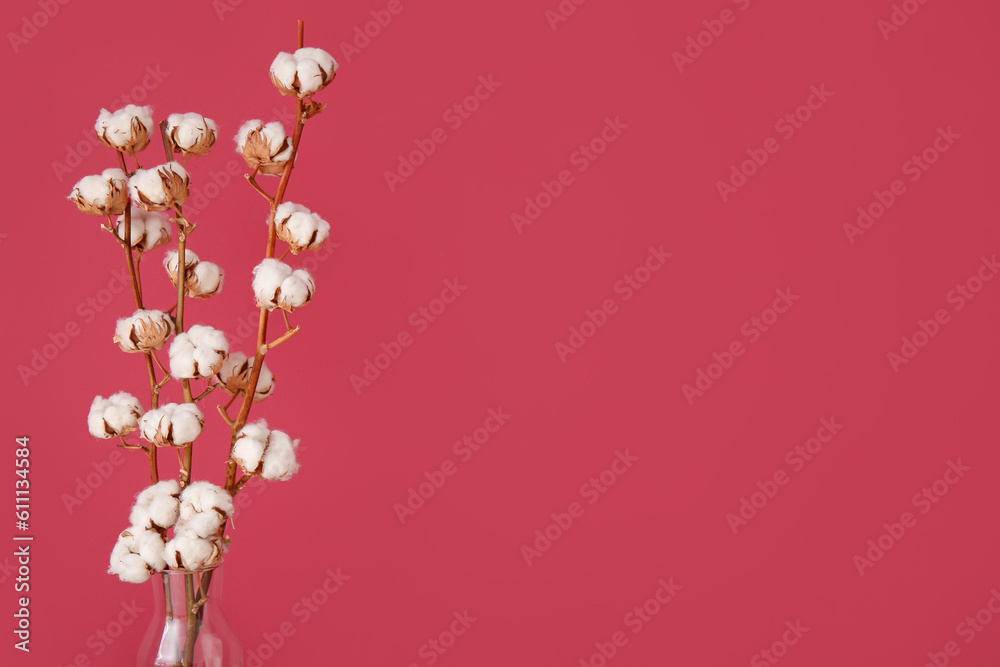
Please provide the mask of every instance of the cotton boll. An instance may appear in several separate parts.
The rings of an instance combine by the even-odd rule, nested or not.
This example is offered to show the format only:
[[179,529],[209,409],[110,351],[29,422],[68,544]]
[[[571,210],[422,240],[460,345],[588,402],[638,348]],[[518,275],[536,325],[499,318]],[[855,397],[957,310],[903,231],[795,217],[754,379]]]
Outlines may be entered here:
[[237,351],[229,354],[224,361],[216,375],[217,380],[225,391],[231,395],[236,395],[246,388],[249,375],[250,362],[246,354]]
[[233,446],[231,456],[246,474],[252,474],[257,472],[267,444],[270,431],[263,419],[257,422],[247,424],[241,429]]
[[323,246],[329,236],[330,224],[302,205],[290,202],[285,202],[278,206],[275,213],[275,221],[277,236],[290,245],[291,253],[296,254],[306,249],[314,250]]
[[300,467],[295,454],[299,441],[293,441],[282,431],[272,430],[269,435],[267,448],[264,453],[261,475],[264,479],[275,481],[285,481],[289,479],[298,471]]
[[[171,228],[166,218],[157,213],[149,213],[133,206],[130,211],[130,245],[139,252],[143,253],[166,244],[171,239]],[[118,237],[124,241],[124,224],[120,218],[116,231]]]
[[116,150],[130,154],[143,150],[148,146],[150,133],[153,131],[152,108],[147,106],[143,107],[130,104],[112,113],[102,108],[95,124],[95,129],[99,140],[105,145]]
[[88,427],[92,435],[101,438],[124,436],[138,429],[138,421],[142,413],[142,408],[138,400],[133,396],[124,392],[119,392],[106,399],[100,396],[95,397],[88,415]]
[[165,560],[169,567],[190,570],[194,570],[214,564],[218,559],[221,552],[215,541],[186,535],[176,536],[165,545]]
[[338,67],[332,56],[327,52],[317,48],[300,48],[292,54],[282,52],[277,55],[270,68],[271,80],[283,95],[296,95],[301,98],[319,91],[332,81]]
[[164,555],[165,544],[162,536],[156,530],[145,530],[138,536],[138,554],[149,567],[155,572],[163,570],[166,566]]
[[204,416],[195,404],[191,403],[167,404],[157,409],[150,410],[143,415],[139,422],[140,433],[143,438],[156,446],[183,446],[191,443],[201,434],[204,424]]
[[280,290],[282,282],[293,273],[291,267],[274,258],[265,258],[253,270],[254,277],[252,283],[258,306],[265,307],[269,309],[277,308],[280,297]]
[[147,508],[149,517],[154,524],[162,528],[169,528],[176,522],[179,509],[179,501],[176,496],[166,495],[161,495],[154,498]]
[[292,145],[286,134],[283,126],[278,122],[264,123],[256,119],[245,122],[240,128],[235,138],[237,146],[237,152],[241,154],[250,168],[264,174],[277,175],[282,172],[291,155]]
[[171,114],[167,119],[167,132],[173,146],[186,157],[191,155],[198,156],[205,155],[215,143],[218,129],[214,121],[196,113],[185,113],[183,114]]
[[282,281],[278,303],[278,307],[284,310],[291,311],[306,304],[312,299],[315,289],[315,284],[310,274],[303,269],[296,269],[289,277]]
[[[170,250],[165,253],[163,262],[164,266],[173,285],[176,287],[179,280],[178,272],[179,258],[179,251],[175,250]],[[199,256],[193,251],[189,249],[185,249],[184,261],[185,267],[185,282],[193,278],[193,270],[200,262]]]
[[201,261],[193,269],[191,279],[186,281],[187,295],[194,298],[207,298],[221,291],[223,283],[224,273],[218,265],[211,262]]
[[107,169],[99,175],[86,176],[75,184],[69,198],[82,213],[98,216],[121,215],[128,205],[128,186],[127,177],[121,169]]
[[216,509],[222,512],[228,517],[234,512],[234,507],[232,497],[225,489],[206,481],[197,481],[188,485],[180,495],[182,516],[186,507],[195,512],[205,512]]
[[149,579],[152,570],[160,571],[165,565],[162,559],[163,547],[162,539],[157,532],[138,526],[132,526],[120,534],[110,556],[109,573],[118,575],[121,580],[131,583],[142,583]]
[[[243,352],[232,352],[226,359],[216,376],[225,391],[231,395],[244,394],[248,386],[254,360],[248,358]],[[260,401],[270,396],[274,389],[275,383],[275,377],[263,361],[254,396],[254,401]]]
[[117,320],[114,341],[119,344],[123,351],[132,353],[137,352],[143,353],[161,349],[166,339],[173,331],[173,320],[160,310],[138,310],[130,316]]
[[198,537],[205,538],[216,536],[220,531],[226,519],[220,513],[213,510],[214,511],[202,512],[196,513],[182,520],[183,529],[190,532],[185,534],[192,534]]
[[148,487],[138,494],[130,519],[133,525],[154,525],[162,529],[166,529],[174,525],[178,518],[180,485],[177,480],[164,480]]
[[194,325],[188,331],[177,335],[171,345],[169,352],[171,374],[177,379],[192,379],[200,377],[209,377],[219,371],[229,348],[228,342],[222,332],[203,325]]
[[130,195],[134,203],[146,211],[163,211],[184,203],[189,195],[189,176],[185,169],[177,162],[170,162],[151,169],[140,169],[128,180]]

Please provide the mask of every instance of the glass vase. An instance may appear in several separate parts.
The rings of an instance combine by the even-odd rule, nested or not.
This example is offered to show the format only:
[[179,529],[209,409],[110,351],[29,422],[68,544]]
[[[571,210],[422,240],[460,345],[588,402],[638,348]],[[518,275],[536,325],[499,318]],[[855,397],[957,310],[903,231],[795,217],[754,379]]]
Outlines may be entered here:
[[143,639],[138,656],[138,667],[243,667],[242,646],[225,616],[221,605],[222,569],[219,564],[194,571],[177,570],[165,570],[151,578],[154,596],[154,617]]

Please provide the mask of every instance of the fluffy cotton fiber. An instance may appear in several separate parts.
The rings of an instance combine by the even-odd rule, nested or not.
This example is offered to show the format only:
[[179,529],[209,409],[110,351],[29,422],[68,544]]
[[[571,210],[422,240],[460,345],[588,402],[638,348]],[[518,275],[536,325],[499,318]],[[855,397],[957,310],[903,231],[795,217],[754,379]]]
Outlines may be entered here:
[[[130,245],[142,254],[170,242],[171,234],[171,225],[163,215],[152,212],[147,212],[133,206],[130,212]],[[124,225],[120,219],[116,230],[118,237],[124,240]]]
[[319,91],[332,81],[338,68],[338,64],[328,52],[317,48],[306,47],[299,49],[293,53],[281,52],[276,56],[270,68],[271,80],[283,95],[294,95],[304,97]]
[[246,474],[259,473],[263,479],[274,481],[287,481],[301,468],[295,455],[299,440],[293,441],[286,433],[276,430],[269,430],[265,421],[261,420],[257,422],[245,425],[238,435],[232,451],[233,458]]
[[90,215],[105,216],[115,216],[124,213],[128,204],[128,178],[123,170],[116,168],[104,170],[100,175],[92,175],[86,176],[76,183],[69,197],[79,210]]
[[91,434],[99,438],[107,438],[125,436],[137,429],[139,419],[143,411],[138,399],[130,394],[123,392],[119,392],[110,396],[106,399],[100,396],[95,397],[92,403],[88,417],[88,426]]
[[273,122],[265,124],[261,120],[253,119],[245,122],[239,129],[235,139],[237,147],[236,152],[242,154],[248,166],[264,174],[275,175],[280,174],[291,156],[292,148],[291,141],[287,138],[284,128],[280,122]]
[[292,253],[297,254],[303,250],[314,250],[320,248],[328,239],[330,231],[330,224],[302,205],[290,202],[284,202],[277,207],[275,214],[275,221],[277,236],[288,244]]
[[130,515],[130,521],[134,526],[155,527],[162,530],[166,530],[175,524],[178,518],[180,486],[178,480],[165,480],[152,485],[138,494]]
[[147,211],[163,211],[184,203],[188,197],[190,178],[183,166],[176,162],[170,162],[151,169],[140,169],[128,180],[130,195],[134,203]]
[[174,326],[171,318],[160,310],[136,310],[133,315],[117,320],[114,342],[118,343],[123,351],[132,353],[139,352],[143,353],[161,349],[166,339],[173,331]]
[[229,345],[224,333],[211,327],[203,325],[193,325],[188,331],[176,335],[169,349],[171,375],[179,379],[192,379],[202,377],[210,377],[219,371],[229,350]]
[[141,107],[130,104],[112,113],[102,108],[95,124],[95,130],[100,141],[107,146],[126,153],[133,153],[144,150],[148,146],[150,134],[153,130],[152,108],[148,106]]
[[183,446],[191,443],[201,434],[204,424],[204,416],[194,403],[188,403],[176,404],[172,403],[150,410],[143,415],[139,422],[140,433],[143,438],[157,446]]
[[259,306],[272,310],[276,308],[291,311],[308,303],[314,294],[315,284],[310,274],[302,268],[294,270],[286,264],[274,258],[266,258],[254,268],[253,289]]
[[[249,358],[243,352],[232,352],[226,359],[216,376],[225,391],[231,395],[244,394],[248,386],[254,360]],[[254,401],[260,401],[270,396],[274,389],[275,379],[267,364],[262,362],[262,365],[254,395]]]
[[162,537],[158,531],[139,526],[132,526],[121,533],[111,554],[108,572],[119,576],[122,581],[133,583],[142,583],[148,580],[152,573],[162,571],[167,564],[164,558],[165,545]]
[[167,133],[174,146],[182,152],[186,157],[191,155],[198,156],[205,155],[215,143],[218,129],[215,122],[197,113],[176,113],[168,116],[167,121]]

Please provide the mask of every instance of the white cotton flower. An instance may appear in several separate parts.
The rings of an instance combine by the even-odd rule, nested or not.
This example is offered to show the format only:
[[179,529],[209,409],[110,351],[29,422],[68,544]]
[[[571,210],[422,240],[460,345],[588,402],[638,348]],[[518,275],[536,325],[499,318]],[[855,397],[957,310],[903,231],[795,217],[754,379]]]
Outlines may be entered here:
[[119,344],[122,350],[126,352],[149,352],[161,349],[165,341],[173,331],[174,327],[172,319],[160,310],[136,310],[132,315],[118,320],[113,341]]
[[283,95],[295,95],[299,97],[305,97],[319,91],[331,82],[335,76],[338,65],[331,55],[322,49],[308,47],[299,49],[293,53],[281,52],[277,55],[270,68],[270,79]]
[[119,392],[110,396],[106,399],[100,396],[96,396],[92,403],[88,417],[88,426],[91,434],[99,438],[108,438],[128,435],[138,428],[138,421],[143,411],[138,399],[130,394],[123,392]]
[[257,422],[245,424],[237,436],[232,449],[231,456],[246,474],[253,474],[257,472],[266,449],[270,432],[264,419]]
[[266,258],[253,269],[254,277],[252,285],[259,306],[272,310],[276,308],[291,311],[308,303],[314,294],[315,284],[310,274],[302,268],[294,270],[286,264],[274,258]]
[[202,413],[194,403],[184,403],[180,404],[167,404],[146,412],[139,421],[140,432],[142,437],[156,446],[182,446],[190,444],[201,434],[204,424],[204,417]]
[[232,496],[223,488],[206,481],[199,481],[189,484],[180,495],[182,519],[186,511],[190,515],[191,513],[208,512],[214,510],[220,512],[226,517],[230,516],[234,511]]
[[300,466],[296,457],[296,450],[300,440],[291,440],[286,433],[273,429],[268,436],[268,443],[263,455],[261,475],[264,479],[274,481],[285,481],[289,479],[298,471]]
[[216,540],[205,539],[189,535],[178,535],[165,544],[165,561],[172,568],[194,570],[215,564],[221,555],[221,550]]
[[207,298],[221,291],[224,277],[224,273],[220,267],[215,263],[204,261],[200,261],[193,271],[193,275],[191,280],[186,281],[187,295],[194,298]]
[[159,532],[142,526],[132,526],[120,534],[111,554],[108,572],[119,576],[120,580],[132,583],[144,583],[152,573],[161,571],[166,567],[164,542]]
[[288,243],[293,254],[297,254],[303,250],[316,250],[323,246],[329,236],[331,226],[317,214],[302,205],[290,202],[284,202],[277,207],[275,214],[276,233],[279,238]]
[[[216,376],[225,391],[231,395],[244,394],[249,384],[250,376],[252,372],[254,359],[247,357],[243,352],[233,352],[226,359]],[[270,396],[274,389],[275,381],[273,374],[263,361],[254,395],[254,401],[261,401]]]
[[229,345],[224,333],[211,327],[203,325],[193,325],[190,329],[175,336],[169,350],[171,376],[181,379],[207,378],[219,371],[229,350]]
[[114,216],[123,214],[128,204],[128,178],[123,170],[116,168],[104,170],[101,174],[86,176],[76,183],[68,198],[84,213],[97,216]]
[[[130,245],[139,252],[143,253],[164,245],[170,241],[171,235],[171,225],[165,217],[157,213],[144,211],[139,208],[132,206],[130,213]],[[124,240],[124,224],[120,219],[116,231],[119,238]]]
[[142,526],[147,527],[154,526],[164,530],[171,527],[176,523],[179,513],[179,502],[180,486],[177,480],[164,480],[150,486],[143,490],[137,497],[130,516],[130,522],[135,526]]
[[247,121],[240,127],[235,139],[237,146],[236,152],[241,154],[250,168],[264,174],[277,175],[282,172],[292,153],[292,144],[280,122],[273,122],[265,124],[261,121],[256,119]]
[[128,180],[130,195],[134,203],[147,211],[161,211],[173,208],[184,203],[189,195],[189,188],[190,178],[183,166],[176,162],[169,162],[150,169],[140,169]]
[[[195,298],[207,298],[221,291],[225,272],[215,263],[200,260],[197,254],[190,250],[185,250],[185,281],[186,295]],[[166,253],[164,259],[164,266],[172,283],[176,286],[179,280],[178,273],[179,253],[175,249]]]
[[105,145],[116,150],[130,154],[144,150],[148,145],[150,135],[153,131],[154,127],[152,116],[152,108],[147,106],[143,107],[130,104],[112,113],[102,108],[95,124],[95,130],[100,141]]
[[168,116],[167,121],[167,133],[176,150],[180,151],[185,157],[193,155],[198,156],[205,155],[215,143],[218,129],[215,122],[197,113],[176,113]]

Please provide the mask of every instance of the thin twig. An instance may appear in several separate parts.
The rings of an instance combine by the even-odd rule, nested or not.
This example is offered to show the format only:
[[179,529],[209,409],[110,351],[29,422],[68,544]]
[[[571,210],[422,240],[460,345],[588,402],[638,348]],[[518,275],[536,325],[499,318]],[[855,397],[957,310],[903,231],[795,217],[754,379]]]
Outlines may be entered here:
[[253,188],[265,198],[268,202],[273,204],[274,198],[265,191],[256,181],[255,177],[257,170],[255,169],[252,174],[245,175],[245,177]]
[[266,351],[270,351],[282,343],[286,341],[296,334],[301,330],[298,326],[288,331],[274,341],[266,345]]

